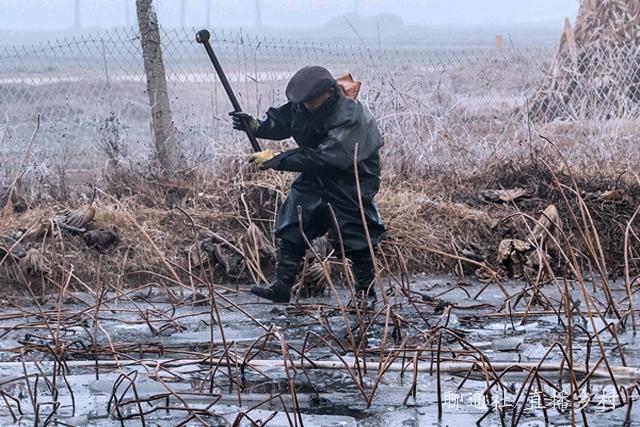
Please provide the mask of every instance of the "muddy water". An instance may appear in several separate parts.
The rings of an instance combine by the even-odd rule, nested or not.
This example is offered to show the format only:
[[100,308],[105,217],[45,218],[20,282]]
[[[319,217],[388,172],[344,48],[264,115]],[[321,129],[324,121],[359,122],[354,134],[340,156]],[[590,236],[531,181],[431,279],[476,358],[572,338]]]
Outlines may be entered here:
[[[518,426],[572,425],[571,412],[560,391],[570,391],[568,378],[559,378],[557,373],[544,373],[551,384],[543,385],[544,396],[532,389],[529,399],[520,399],[515,412],[512,407],[525,374],[509,373],[501,380],[507,389],[503,397],[495,387],[489,404],[485,398],[486,381],[477,376],[464,380],[462,375],[441,374],[439,394],[436,370],[417,373],[415,384],[411,367],[404,374],[388,370],[378,381],[376,368],[353,378],[346,369],[283,370],[280,342],[275,338],[255,346],[250,352],[255,360],[274,360],[273,366],[241,370],[221,366],[214,370],[205,359],[212,354],[215,361],[236,355],[241,360],[257,340],[271,330],[281,333],[295,361],[303,347],[309,359],[324,361],[353,357],[345,316],[358,342],[365,335],[366,361],[379,362],[382,341],[386,349],[421,346],[428,337],[432,327],[445,324],[491,362],[538,362],[555,342],[566,344],[566,327],[553,312],[532,303],[532,313],[524,322],[522,316],[505,317],[504,294],[495,284],[473,300],[483,285],[471,282],[459,285],[452,277],[420,278],[411,283],[412,299],[393,292],[387,297],[399,326],[385,325],[385,309],[362,335],[355,314],[334,309],[336,295],[304,300],[293,306],[264,305],[248,294],[220,289],[216,304],[223,328],[218,324],[207,291],[164,290],[152,287],[124,295],[105,293],[96,314],[96,295],[86,292],[68,293],[60,306],[53,297],[37,306],[30,300],[10,301],[1,313],[0,382],[6,399],[0,399],[0,420],[5,424],[36,425],[113,426],[143,425],[142,411],[145,425],[231,425],[242,412],[248,415],[239,425],[251,425],[251,420],[276,427],[296,424],[330,426],[454,426],[511,424],[516,412]],[[580,402],[589,425],[618,426],[624,423],[628,406],[618,408],[611,380],[591,381]],[[578,316],[574,317],[573,361],[595,363],[599,356],[598,343],[588,337],[594,326]],[[640,366],[640,347],[630,329],[617,334],[627,366]],[[611,365],[623,365],[612,334],[602,333],[601,340]],[[543,292],[556,310],[561,308],[559,294],[551,284]],[[462,352],[461,344],[446,336],[441,346]],[[630,425],[640,425],[637,402],[629,412]],[[519,283],[505,284],[505,291],[514,295],[523,285]],[[586,308],[580,288],[574,285],[573,298]],[[54,371],[53,354],[65,361],[65,368]],[[625,297],[621,282],[612,293],[619,302]],[[555,349],[546,361],[559,363],[562,354]],[[525,311],[527,300],[516,306],[514,312]],[[429,352],[423,352],[423,365],[429,366]],[[604,300],[600,292],[589,288],[593,297]],[[619,380],[618,387],[632,384],[633,380]],[[341,289],[339,299],[346,302],[349,296]],[[583,415],[578,411],[575,422],[584,423]],[[370,406],[364,400],[375,390]],[[398,285],[388,281],[387,286],[398,290]],[[295,405],[290,384],[295,384]],[[96,374],[95,359],[99,359],[100,368]],[[599,319],[596,330],[606,325]],[[606,318],[616,325],[615,315]],[[223,339],[230,351],[224,353]]]

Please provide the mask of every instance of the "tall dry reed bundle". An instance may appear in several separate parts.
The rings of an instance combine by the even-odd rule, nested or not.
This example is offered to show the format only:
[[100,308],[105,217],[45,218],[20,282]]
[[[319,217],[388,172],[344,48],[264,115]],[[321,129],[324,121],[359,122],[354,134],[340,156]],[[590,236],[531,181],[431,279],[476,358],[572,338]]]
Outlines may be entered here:
[[602,1],[586,0],[582,3],[574,30],[567,19],[557,55],[550,71],[531,105],[531,116],[538,121],[550,121],[557,118],[589,118],[608,119],[637,115],[640,107],[640,17],[640,4],[634,0],[616,0]]

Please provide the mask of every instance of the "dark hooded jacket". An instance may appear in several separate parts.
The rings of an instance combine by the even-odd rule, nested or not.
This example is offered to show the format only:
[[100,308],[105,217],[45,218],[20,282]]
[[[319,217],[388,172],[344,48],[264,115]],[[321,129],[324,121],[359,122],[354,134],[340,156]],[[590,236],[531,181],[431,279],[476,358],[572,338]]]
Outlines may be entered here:
[[360,211],[354,169],[354,157],[357,149],[358,174],[368,231],[373,244],[378,244],[382,238],[385,230],[374,199],[379,188],[381,171],[379,157],[379,151],[383,144],[381,136],[375,120],[368,109],[359,102],[346,98],[337,90],[317,111],[311,112],[302,104],[287,103],[277,108],[270,108],[261,122],[255,136],[260,138],[280,140],[292,137],[299,147],[282,153],[265,163],[266,167],[276,170],[297,172],[301,173],[295,181],[289,194],[278,215],[275,232],[277,237],[284,238],[299,232],[299,220],[298,206],[300,206],[304,225],[313,227],[316,220],[325,222],[329,220],[325,206],[329,203],[335,213],[342,239],[347,250],[364,250],[368,245]]

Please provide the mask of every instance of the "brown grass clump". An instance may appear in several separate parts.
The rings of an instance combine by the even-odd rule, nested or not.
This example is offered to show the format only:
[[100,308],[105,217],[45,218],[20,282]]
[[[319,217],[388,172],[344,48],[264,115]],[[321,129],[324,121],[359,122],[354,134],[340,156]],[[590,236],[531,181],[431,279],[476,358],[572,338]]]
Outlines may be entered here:
[[388,228],[388,237],[384,244],[393,258],[394,252],[401,254],[411,271],[434,272],[450,272],[457,262],[453,259],[442,255],[442,253],[471,256],[476,259],[488,254],[487,247],[492,247],[496,238],[491,228],[496,220],[485,210],[481,210],[464,203],[458,203],[443,199],[434,199],[414,188],[404,189],[388,189],[379,195],[379,205]]

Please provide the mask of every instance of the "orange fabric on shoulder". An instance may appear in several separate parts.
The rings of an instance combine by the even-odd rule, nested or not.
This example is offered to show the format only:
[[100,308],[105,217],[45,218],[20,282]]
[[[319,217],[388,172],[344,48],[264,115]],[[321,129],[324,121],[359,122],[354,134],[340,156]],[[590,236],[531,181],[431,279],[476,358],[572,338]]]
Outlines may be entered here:
[[342,94],[351,99],[356,100],[359,94],[361,88],[362,82],[357,80],[354,80],[351,74],[347,72],[347,74],[341,76],[336,79],[337,85],[341,90]]

